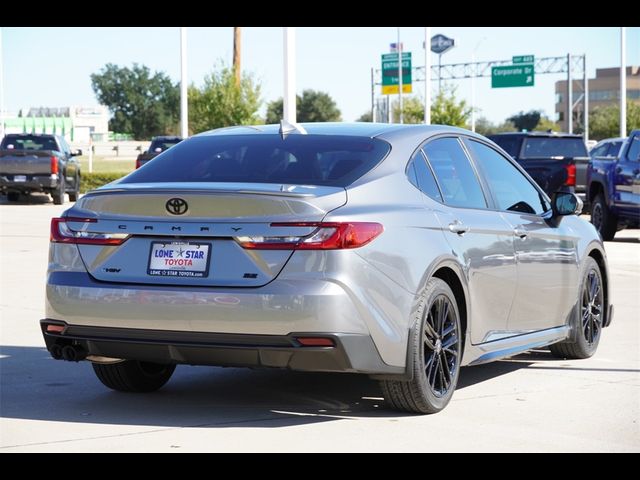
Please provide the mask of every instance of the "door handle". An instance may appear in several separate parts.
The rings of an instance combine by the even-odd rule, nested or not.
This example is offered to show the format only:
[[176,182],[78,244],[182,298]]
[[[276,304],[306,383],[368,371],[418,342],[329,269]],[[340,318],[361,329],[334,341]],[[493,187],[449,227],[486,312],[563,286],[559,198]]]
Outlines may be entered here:
[[448,225],[449,230],[453,233],[455,233],[459,235],[463,235],[469,231],[470,227],[466,226],[461,222],[458,220],[454,221]]
[[528,233],[524,228],[524,227],[520,225],[516,227],[515,227],[513,231],[513,234],[518,237],[522,239],[524,239],[527,237]]

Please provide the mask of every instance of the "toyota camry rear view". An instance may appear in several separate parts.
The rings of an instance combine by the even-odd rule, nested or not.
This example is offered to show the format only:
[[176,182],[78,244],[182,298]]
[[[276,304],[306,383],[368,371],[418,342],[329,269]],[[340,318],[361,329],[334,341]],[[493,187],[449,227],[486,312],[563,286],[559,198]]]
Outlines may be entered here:
[[387,405],[400,410],[434,414],[444,408],[453,396],[461,366],[485,363],[546,345],[562,358],[587,358],[595,353],[604,327],[612,320],[604,246],[593,226],[577,216],[583,204],[574,194],[561,191],[549,198],[507,154],[488,139],[465,130],[441,126],[321,123],[226,128],[200,134],[181,142],[122,179],[86,194],[58,218],[52,219],[46,298],[46,318],[40,322],[47,348],[55,360],[90,361],[99,380],[113,390],[143,392],[158,390],[169,380],[177,364],[289,368],[293,370],[362,373],[380,380]]

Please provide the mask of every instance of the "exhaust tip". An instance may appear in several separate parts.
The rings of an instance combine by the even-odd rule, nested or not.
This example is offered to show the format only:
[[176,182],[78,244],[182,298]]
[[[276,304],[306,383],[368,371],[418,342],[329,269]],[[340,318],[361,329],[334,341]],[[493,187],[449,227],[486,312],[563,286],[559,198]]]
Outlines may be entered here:
[[81,347],[77,346],[68,345],[62,348],[62,355],[64,360],[68,361],[77,362],[84,359],[86,356],[86,352]]
[[60,345],[56,344],[52,345],[52,346],[49,351],[53,359],[57,360],[61,360],[63,357],[63,349]]

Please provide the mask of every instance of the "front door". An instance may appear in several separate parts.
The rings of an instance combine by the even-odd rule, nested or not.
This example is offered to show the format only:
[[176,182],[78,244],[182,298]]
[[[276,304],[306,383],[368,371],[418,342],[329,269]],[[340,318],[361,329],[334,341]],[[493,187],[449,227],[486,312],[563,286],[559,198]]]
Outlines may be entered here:
[[624,216],[634,218],[640,218],[640,132],[639,132],[629,139],[630,143],[621,156],[618,161],[615,172],[615,186],[616,192],[615,199],[615,203],[618,209]]

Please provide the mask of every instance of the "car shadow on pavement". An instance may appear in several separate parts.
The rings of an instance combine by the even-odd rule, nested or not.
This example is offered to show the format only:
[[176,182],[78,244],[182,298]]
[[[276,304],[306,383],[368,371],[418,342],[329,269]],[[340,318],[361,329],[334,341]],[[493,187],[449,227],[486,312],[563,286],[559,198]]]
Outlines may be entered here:
[[53,203],[51,197],[47,194],[39,194],[35,194],[27,195],[20,195],[18,201],[12,202],[8,201],[7,195],[0,195],[0,205],[28,205]]
[[[110,391],[97,380],[89,362],[72,363],[53,360],[44,347],[1,346],[0,351],[0,416],[6,418],[52,421],[146,426],[219,428],[228,427],[270,428],[366,417],[393,418],[412,415],[393,411],[385,407],[382,393],[377,382],[364,375],[296,372],[285,370],[179,366],[170,382],[158,392],[147,394],[129,394]],[[461,369],[458,390],[529,366],[536,358],[526,360],[527,356],[521,356],[523,361],[505,361]]]

